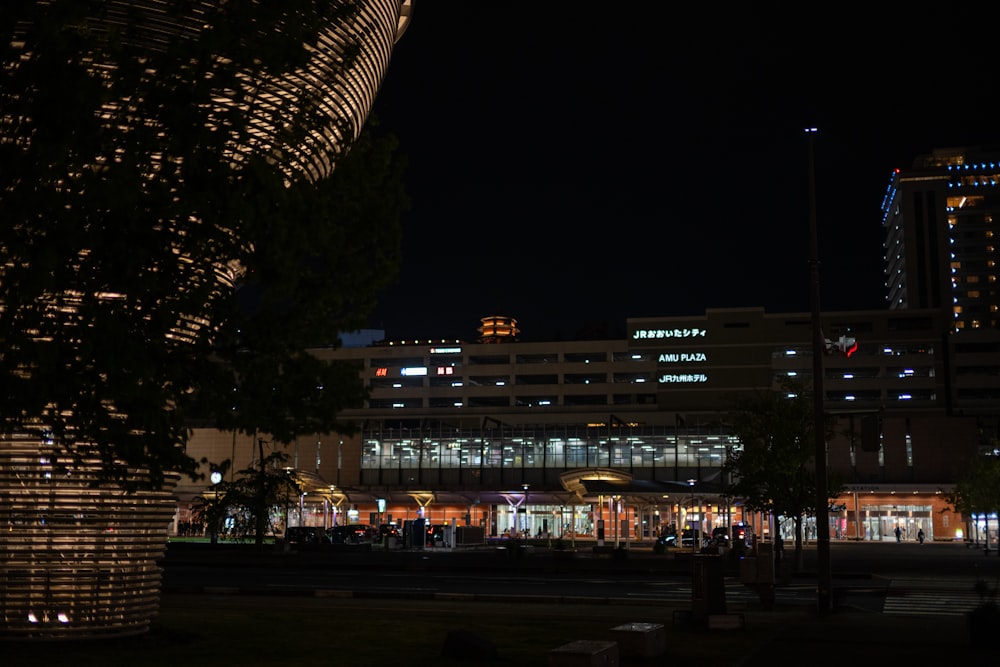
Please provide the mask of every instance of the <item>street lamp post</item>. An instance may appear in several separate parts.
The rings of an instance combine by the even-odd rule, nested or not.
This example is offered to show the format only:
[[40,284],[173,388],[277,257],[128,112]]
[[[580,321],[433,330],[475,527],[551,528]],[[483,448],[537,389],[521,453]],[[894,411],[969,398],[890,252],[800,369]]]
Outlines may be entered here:
[[[697,553],[697,543],[700,539],[700,531],[696,528],[693,520],[690,520],[689,523],[691,527],[692,535],[692,552]],[[694,487],[696,480],[692,478],[687,480],[689,485],[690,491],[689,514],[693,514],[694,506]]]
[[286,540],[286,544],[287,546],[288,529],[290,526],[290,488],[289,490],[292,468],[286,466],[285,471],[286,475],[285,496],[285,503],[284,532]]
[[530,485],[527,483],[522,483],[522,487],[524,492],[524,503],[525,515],[524,519],[523,532],[525,533],[525,537],[530,537],[530,526],[528,520],[528,490]]
[[619,511],[619,504],[621,501],[621,496],[611,496],[612,508],[611,515],[612,519],[611,520],[615,522],[615,549],[618,549],[618,525],[620,522],[618,517]]
[[213,486],[214,499],[213,506],[213,511],[211,515],[211,543],[215,545],[218,541],[219,525],[222,519],[221,512],[221,505],[219,495],[219,485],[222,480],[222,473],[218,470],[213,470],[210,476],[210,480]]
[[832,611],[832,605],[828,499],[823,384],[823,355],[825,351],[825,342],[821,326],[818,230],[816,216],[814,141],[817,128],[806,128],[808,144],[809,239],[810,291],[812,330],[814,421],[814,449],[816,487],[815,492],[816,514],[817,582],[817,604],[820,615]]

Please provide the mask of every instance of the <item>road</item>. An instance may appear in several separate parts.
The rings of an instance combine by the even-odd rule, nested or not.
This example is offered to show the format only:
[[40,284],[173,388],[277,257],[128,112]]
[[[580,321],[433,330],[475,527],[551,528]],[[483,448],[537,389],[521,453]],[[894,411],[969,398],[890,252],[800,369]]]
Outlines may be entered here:
[[[228,545],[171,545],[164,563],[164,591],[242,591],[268,595],[347,594],[364,597],[428,598],[461,595],[513,600],[581,598],[626,600],[639,603],[683,605],[692,602],[692,572],[690,555],[673,552],[658,556],[642,546],[632,547],[626,559],[617,560],[582,549],[570,560],[560,560],[545,548],[517,559],[496,550],[448,550],[300,553],[257,553],[233,549]],[[836,602],[892,614],[932,613],[944,615],[962,614],[980,601],[974,585],[981,580],[996,586],[1000,580],[1000,557],[956,543],[873,543],[837,542],[831,543],[831,576]],[[801,568],[778,581],[774,591],[778,605],[815,605],[816,555],[814,545],[803,548]],[[726,601],[738,605],[759,599],[756,590],[743,585],[736,561],[728,561],[723,578]],[[794,557],[794,549],[788,548],[785,557]]]

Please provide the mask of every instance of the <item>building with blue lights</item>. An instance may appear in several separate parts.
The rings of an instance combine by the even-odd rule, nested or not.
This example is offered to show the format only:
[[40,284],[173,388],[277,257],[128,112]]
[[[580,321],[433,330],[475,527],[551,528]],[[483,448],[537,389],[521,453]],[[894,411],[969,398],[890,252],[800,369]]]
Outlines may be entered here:
[[1000,151],[975,148],[940,149],[917,158],[910,169],[894,171],[882,205],[885,245],[886,298],[889,309],[916,308],[937,308],[949,313],[955,331],[998,328],[1000,301],[997,261],[997,228],[994,220],[1000,212]]

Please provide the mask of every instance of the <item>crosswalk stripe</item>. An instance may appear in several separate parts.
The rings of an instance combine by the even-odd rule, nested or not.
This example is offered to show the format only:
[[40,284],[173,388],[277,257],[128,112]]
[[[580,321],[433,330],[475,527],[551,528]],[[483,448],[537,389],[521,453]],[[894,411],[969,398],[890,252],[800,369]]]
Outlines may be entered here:
[[[891,615],[917,615],[962,616],[976,607],[981,603],[981,597],[964,582],[945,581],[930,579],[895,579],[890,582],[883,606],[883,613]],[[965,588],[956,590],[956,584]]]

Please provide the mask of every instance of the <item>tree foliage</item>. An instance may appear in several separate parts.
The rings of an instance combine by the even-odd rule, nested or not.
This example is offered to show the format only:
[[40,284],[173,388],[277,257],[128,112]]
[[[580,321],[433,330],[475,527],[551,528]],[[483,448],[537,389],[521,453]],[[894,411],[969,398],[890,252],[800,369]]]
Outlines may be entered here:
[[[297,503],[301,490],[295,478],[287,467],[288,455],[280,450],[266,455],[261,450],[261,458],[253,465],[237,472],[237,476],[230,482],[221,482],[215,486],[213,496],[203,496],[195,509],[196,516],[205,523],[213,536],[227,521],[226,535],[240,542],[254,542],[259,549],[263,547],[266,536],[274,532],[274,518],[278,507],[287,505],[294,499]],[[228,466],[227,460],[220,468]]]
[[[800,555],[802,517],[816,512],[815,441],[815,416],[812,396],[801,382],[787,381],[777,390],[762,390],[734,405],[732,428],[741,445],[730,450],[722,471],[727,476],[726,495],[740,499],[746,508],[792,519],[795,523],[796,551]],[[828,439],[832,434],[832,421],[826,420]]]
[[[306,342],[335,342],[337,332],[358,328],[398,266],[399,216],[405,205],[393,139],[367,136],[349,162],[339,153],[334,176],[318,181],[298,177],[274,146],[307,145],[323,100],[305,98],[293,122],[279,124],[273,145],[263,145],[247,112],[257,101],[254,84],[302,66],[331,12],[351,12],[350,3],[295,0],[274,3],[240,0],[214,4],[214,11],[180,19],[182,31],[165,39],[139,7],[112,16],[112,3],[89,0],[11,0],[0,5],[0,209],[5,213],[0,232],[0,420],[7,431],[34,433],[52,443],[55,458],[99,458],[107,478],[126,483],[129,467],[149,470],[154,485],[170,470],[197,476],[197,464],[183,452],[193,418],[207,419],[221,428],[271,431],[276,441],[289,442],[297,433],[337,427],[336,412],[363,396],[355,372],[311,359],[303,350]],[[170,10],[181,15],[189,3],[177,1]]]
[[945,497],[954,509],[967,517],[977,514],[991,515],[1000,511],[1000,456],[992,454],[974,457],[967,472],[956,484],[953,492]]
[[[343,157],[331,178],[313,187],[295,208],[298,230],[264,228],[256,237],[262,240],[250,263],[253,268],[242,283],[216,339],[210,364],[203,367],[205,382],[200,387],[194,412],[219,428],[252,434],[268,433],[275,442],[290,443],[299,435],[330,432],[351,433],[355,426],[336,419],[343,408],[360,406],[366,395],[356,367],[344,362],[322,362],[305,349],[337,344],[337,334],[364,327],[378,291],[394,277],[399,263],[400,232],[399,221],[408,203],[402,187],[403,160],[397,158],[395,138],[366,130],[347,156]],[[282,249],[297,248],[299,252],[286,256]]]

